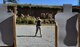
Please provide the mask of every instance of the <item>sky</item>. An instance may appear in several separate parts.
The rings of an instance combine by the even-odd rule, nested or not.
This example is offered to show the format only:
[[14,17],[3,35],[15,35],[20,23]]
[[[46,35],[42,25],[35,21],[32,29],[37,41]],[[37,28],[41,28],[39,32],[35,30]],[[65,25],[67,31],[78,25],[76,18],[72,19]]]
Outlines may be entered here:
[[[71,4],[75,6],[76,4],[77,6],[79,1],[77,0],[18,0],[18,3],[21,4],[28,4],[41,5],[60,5],[67,4]],[[3,2],[3,0],[0,0],[0,4],[4,3]]]

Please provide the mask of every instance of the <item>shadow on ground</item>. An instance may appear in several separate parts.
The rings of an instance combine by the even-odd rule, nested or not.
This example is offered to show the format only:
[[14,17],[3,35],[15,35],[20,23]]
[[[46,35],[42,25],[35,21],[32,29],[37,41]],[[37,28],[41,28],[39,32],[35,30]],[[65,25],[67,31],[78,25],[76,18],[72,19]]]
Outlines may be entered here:
[[35,36],[27,35],[17,35],[17,37],[43,37],[41,36],[37,36],[33,35]]

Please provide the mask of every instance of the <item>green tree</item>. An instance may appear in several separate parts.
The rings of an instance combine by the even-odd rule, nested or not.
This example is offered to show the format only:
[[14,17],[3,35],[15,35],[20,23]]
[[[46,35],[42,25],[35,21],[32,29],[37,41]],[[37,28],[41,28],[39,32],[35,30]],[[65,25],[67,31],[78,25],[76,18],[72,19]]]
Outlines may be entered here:
[[3,4],[6,4],[6,2],[18,3],[18,0],[3,0]]
[[3,0],[3,4],[7,3],[6,2],[6,0]]
[[7,0],[8,2],[17,3],[17,0]]

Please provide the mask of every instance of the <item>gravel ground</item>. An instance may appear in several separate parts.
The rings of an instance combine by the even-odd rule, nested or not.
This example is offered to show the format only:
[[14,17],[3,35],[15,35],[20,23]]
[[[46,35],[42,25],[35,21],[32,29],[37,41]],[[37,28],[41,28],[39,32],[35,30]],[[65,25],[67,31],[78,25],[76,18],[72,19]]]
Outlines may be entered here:
[[55,47],[54,43],[55,45],[55,26],[53,25],[41,26],[42,36],[41,38],[39,32],[38,33],[36,37],[34,36],[36,31],[36,26],[34,25],[16,25],[16,36],[17,40],[16,38],[17,42],[17,47]]

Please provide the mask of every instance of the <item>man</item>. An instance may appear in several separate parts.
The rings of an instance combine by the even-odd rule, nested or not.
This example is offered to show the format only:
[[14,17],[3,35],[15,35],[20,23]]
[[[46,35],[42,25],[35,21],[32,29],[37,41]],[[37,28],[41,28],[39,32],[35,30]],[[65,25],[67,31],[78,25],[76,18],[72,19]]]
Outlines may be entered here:
[[39,29],[40,33],[40,37],[42,37],[41,30],[41,26],[40,28],[41,24],[41,20],[40,17],[37,17],[36,22],[36,30],[35,37],[37,34]]

